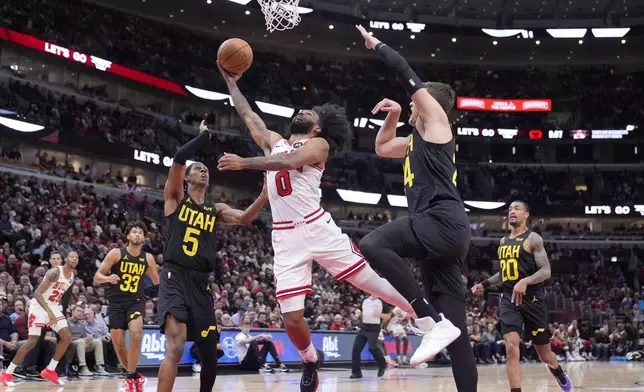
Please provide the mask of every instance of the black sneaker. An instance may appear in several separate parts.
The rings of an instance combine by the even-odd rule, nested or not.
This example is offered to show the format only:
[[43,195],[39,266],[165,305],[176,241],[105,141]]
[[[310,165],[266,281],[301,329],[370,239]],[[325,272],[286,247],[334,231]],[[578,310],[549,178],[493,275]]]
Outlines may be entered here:
[[18,378],[24,379],[27,377],[27,373],[25,368],[21,366],[19,366],[14,369],[13,376],[14,376]]
[[350,379],[361,379],[363,377],[362,374],[357,374],[353,373],[350,375]]
[[29,367],[26,372],[26,374],[27,378],[40,379],[41,379],[40,372],[39,372],[37,367],[33,366],[35,367]]
[[300,388],[300,392],[316,392],[319,385],[318,370],[324,362],[324,354],[321,350],[316,350],[319,359],[315,362],[303,362],[303,371],[301,379]]
[[386,365],[384,367],[380,367],[378,370],[377,377],[379,378],[383,378],[385,376],[387,368]]

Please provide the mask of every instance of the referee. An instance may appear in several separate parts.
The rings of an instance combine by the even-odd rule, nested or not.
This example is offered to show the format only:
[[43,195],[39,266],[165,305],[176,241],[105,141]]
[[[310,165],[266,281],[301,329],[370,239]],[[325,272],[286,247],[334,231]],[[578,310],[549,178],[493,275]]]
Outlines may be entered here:
[[362,304],[362,321],[360,330],[355,339],[352,352],[352,373],[350,377],[353,379],[362,378],[361,365],[361,352],[367,343],[369,351],[376,360],[378,367],[378,372],[377,376],[381,378],[385,375],[386,363],[383,352],[378,348],[378,337],[381,330],[381,317],[383,317],[383,308],[385,305],[381,299],[372,296],[365,299]]

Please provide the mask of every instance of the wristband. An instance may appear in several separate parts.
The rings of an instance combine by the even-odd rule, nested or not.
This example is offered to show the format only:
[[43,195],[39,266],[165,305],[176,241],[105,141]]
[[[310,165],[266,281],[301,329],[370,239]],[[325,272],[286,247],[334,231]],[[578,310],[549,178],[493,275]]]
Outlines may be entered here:
[[484,280],[482,283],[484,289],[488,290],[491,286],[490,282],[488,280]]

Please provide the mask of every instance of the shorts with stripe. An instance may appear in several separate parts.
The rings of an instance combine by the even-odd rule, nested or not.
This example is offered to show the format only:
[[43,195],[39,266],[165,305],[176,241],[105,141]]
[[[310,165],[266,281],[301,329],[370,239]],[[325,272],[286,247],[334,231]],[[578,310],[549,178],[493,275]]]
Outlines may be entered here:
[[275,255],[274,260],[274,271],[276,282],[276,298],[280,304],[282,314],[303,309],[305,296],[311,294],[312,268],[312,262],[316,261],[340,282],[344,281],[354,275],[367,266],[367,262],[348,236],[336,225],[331,216],[321,208],[304,216],[300,221],[273,222],[272,243]]
[[62,309],[60,305],[54,305],[48,304],[50,308],[56,317],[55,323],[51,323],[46,311],[34,300],[30,302],[28,314],[28,336],[40,336],[43,328],[50,328],[57,332],[61,329],[68,327],[68,324],[66,319],[62,312]]

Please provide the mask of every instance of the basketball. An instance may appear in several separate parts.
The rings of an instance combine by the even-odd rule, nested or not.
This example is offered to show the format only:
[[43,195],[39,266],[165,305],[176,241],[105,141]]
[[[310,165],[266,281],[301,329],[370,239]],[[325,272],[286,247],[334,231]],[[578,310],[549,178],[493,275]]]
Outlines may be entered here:
[[251,66],[253,58],[253,51],[249,44],[244,40],[237,38],[231,38],[222,43],[218,50],[217,58],[223,69],[233,74],[237,74],[245,72]]

